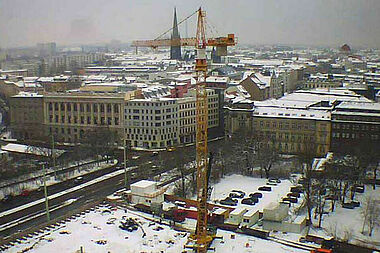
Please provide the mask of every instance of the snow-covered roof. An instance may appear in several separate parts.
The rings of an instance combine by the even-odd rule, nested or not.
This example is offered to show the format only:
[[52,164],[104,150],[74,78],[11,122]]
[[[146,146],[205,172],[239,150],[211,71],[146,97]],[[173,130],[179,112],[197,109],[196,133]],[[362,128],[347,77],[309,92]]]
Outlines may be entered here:
[[[1,149],[5,151],[12,152],[28,154],[42,156],[49,156],[51,153],[51,149],[31,146],[19,144],[10,143],[1,147]],[[54,149],[55,154],[59,156],[60,155],[61,155],[66,151],[58,149]]]
[[158,183],[157,182],[146,180],[143,180],[136,182],[132,184],[131,185],[131,186],[141,188],[145,188],[149,187],[154,186]]
[[277,118],[282,117],[287,118],[308,119],[329,120],[331,117],[331,112],[327,111],[306,109],[290,109],[286,108],[264,107],[257,107],[255,106],[253,114],[254,116],[267,117],[273,117]]

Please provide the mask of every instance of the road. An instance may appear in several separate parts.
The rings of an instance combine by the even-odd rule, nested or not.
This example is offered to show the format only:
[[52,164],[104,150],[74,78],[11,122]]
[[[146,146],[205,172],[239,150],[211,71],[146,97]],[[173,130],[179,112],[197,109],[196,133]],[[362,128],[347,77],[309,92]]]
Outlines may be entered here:
[[[83,205],[97,201],[105,198],[109,195],[116,191],[124,188],[124,173],[114,177],[87,187],[62,196],[49,201],[49,206],[51,207],[50,218],[53,219],[58,218],[73,210],[79,210]],[[172,170],[174,168],[164,168],[160,167],[160,160],[165,159],[170,159],[174,156],[176,152],[194,152],[195,157],[194,146],[182,148],[173,152],[169,152],[165,151],[161,152],[159,156],[154,156],[148,152],[133,152],[133,156],[139,156],[137,160],[129,159],[128,165],[131,166],[139,164],[137,168],[130,171],[130,175],[135,174],[134,179],[129,181],[132,183],[144,179],[152,178],[164,172]],[[5,217],[0,217],[0,235],[3,239],[13,234],[23,230],[46,222],[45,207],[45,203],[41,203],[27,209],[14,213]],[[0,212],[14,208],[43,198],[43,191],[34,191],[27,197],[18,196],[8,203],[0,205]],[[83,176],[84,183],[104,175],[121,169],[123,167],[119,164],[109,168]],[[75,186],[73,179],[55,185],[49,186],[48,191],[49,196],[58,192],[69,189]],[[4,224],[12,224],[12,227],[1,229]],[[24,222],[17,224],[11,222],[23,219]],[[146,170],[153,166],[159,167],[156,169]]]

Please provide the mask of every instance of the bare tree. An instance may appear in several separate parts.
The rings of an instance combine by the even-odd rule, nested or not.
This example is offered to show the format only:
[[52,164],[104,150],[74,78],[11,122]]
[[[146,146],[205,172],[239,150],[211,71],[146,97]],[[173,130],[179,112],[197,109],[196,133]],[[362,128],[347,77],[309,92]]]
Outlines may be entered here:
[[368,235],[371,236],[375,227],[375,226],[379,225],[380,221],[380,201],[376,199],[375,199],[374,195],[370,194],[372,195],[367,196],[363,202],[362,204],[363,206],[361,212],[363,219],[362,233],[364,234],[365,225],[367,225],[368,229]]
[[318,227],[321,227],[322,223],[322,217],[324,213],[324,209],[326,202],[326,196],[327,190],[326,192],[327,185],[327,181],[324,172],[317,177],[315,177],[315,184],[313,187],[316,189],[314,190],[315,196],[316,209],[315,212],[315,219],[317,214],[318,214]]
[[298,155],[298,159],[299,159],[302,166],[303,166],[304,184],[304,194],[309,221],[311,226],[313,225],[312,220],[312,211],[314,204],[314,193],[313,182],[312,163],[315,156],[315,154],[314,150],[312,146],[306,145],[303,151]]
[[266,178],[269,178],[272,167],[279,159],[279,153],[274,141],[270,139],[264,139],[264,141],[263,142],[259,142],[256,146],[256,153],[255,157],[260,167],[261,178],[262,176],[262,172],[266,172],[265,173]]

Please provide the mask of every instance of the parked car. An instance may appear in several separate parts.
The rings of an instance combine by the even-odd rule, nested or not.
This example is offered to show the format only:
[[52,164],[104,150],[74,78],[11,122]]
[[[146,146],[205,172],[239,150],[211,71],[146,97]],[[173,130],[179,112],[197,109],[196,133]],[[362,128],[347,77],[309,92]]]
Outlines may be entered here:
[[290,188],[290,190],[291,192],[302,193],[303,191],[302,187],[298,186],[294,186]]
[[169,152],[175,151],[175,147],[168,147],[167,150]]
[[364,193],[365,189],[365,186],[363,185],[356,185],[354,186],[355,192],[360,193]]
[[158,156],[159,153],[156,151],[155,150],[152,154],[152,156]]
[[262,186],[257,189],[260,191],[271,191],[271,187],[267,186]]
[[245,195],[245,193],[243,193],[232,191],[229,195],[229,197],[234,198],[243,198]]
[[355,208],[355,204],[349,203],[343,203],[342,206],[342,208],[349,209],[354,209]]
[[251,205],[253,205],[258,202],[254,201],[258,199],[246,198],[242,200],[241,203],[242,204]]
[[227,199],[220,200],[220,204],[232,206],[236,206],[237,205],[237,201],[236,203],[233,199],[229,198],[225,198]]
[[239,196],[239,197],[236,198],[243,198],[245,196],[245,192],[244,192],[240,190],[232,190],[231,193],[233,193]]
[[277,186],[277,183],[269,182],[265,183],[270,186]]
[[291,192],[287,194],[288,197],[292,197],[299,198],[300,197],[300,193],[296,192]]
[[286,197],[282,198],[283,201],[287,201],[291,203],[297,203],[298,202],[297,198],[291,197]]
[[281,180],[277,178],[270,178],[269,177],[268,182],[273,183],[277,183],[277,184],[281,183]]
[[253,193],[249,194],[249,197],[254,198],[262,198],[263,194],[262,196],[262,193],[258,192]]
[[356,201],[352,201],[351,204],[355,207],[360,207],[360,202]]

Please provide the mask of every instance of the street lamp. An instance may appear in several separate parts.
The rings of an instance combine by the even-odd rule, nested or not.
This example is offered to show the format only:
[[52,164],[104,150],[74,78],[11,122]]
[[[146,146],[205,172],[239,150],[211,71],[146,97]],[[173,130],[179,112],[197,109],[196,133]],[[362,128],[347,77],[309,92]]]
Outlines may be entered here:
[[50,221],[50,216],[48,200],[47,190],[46,179],[46,170],[45,168],[46,162],[42,162],[41,165],[42,163],[43,171],[43,178],[44,188],[45,204],[46,211],[47,221]]
[[123,138],[124,150],[123,148],[124,156],[124,184],[126,190],[127,188],[128,183],[127,180],[128,182],[127,173],[127,144],[126,138],[125,125],[124,127],[124,134]]

